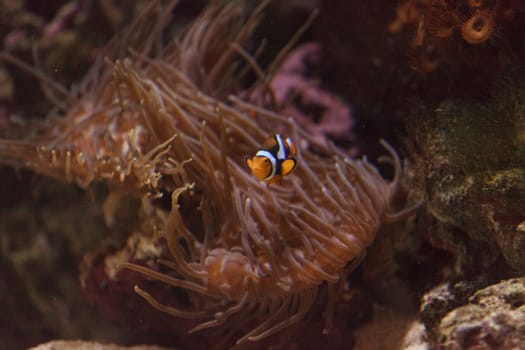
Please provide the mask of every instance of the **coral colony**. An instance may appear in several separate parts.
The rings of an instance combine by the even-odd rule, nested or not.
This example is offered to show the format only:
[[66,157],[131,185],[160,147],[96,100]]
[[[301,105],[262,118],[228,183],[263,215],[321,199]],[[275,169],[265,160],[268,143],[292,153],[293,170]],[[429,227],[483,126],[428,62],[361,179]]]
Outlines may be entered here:
[[[398,33],[406,27],[414,27],[415,31],[411,45],[413,52],[413,63],[416,68],[427,73],[433,71],[443,63],[455,62],[464,60],[467,64],[469,60],[478,61],[474,57],[488,55],[495,52],[494,48],[500,46],[504,48],[506,44],[500,40],[505,29],[511,26],[517,11],[520,11],[518,1],[458,0],[454,1],[432,0],[403,0],[398,3],[396,15],[388,27],[389,33]],[[471,50],[470,54],[464,53]],[[486,49],[492,46],[492,50]],[[477,47],[477,51],[472,47]]]

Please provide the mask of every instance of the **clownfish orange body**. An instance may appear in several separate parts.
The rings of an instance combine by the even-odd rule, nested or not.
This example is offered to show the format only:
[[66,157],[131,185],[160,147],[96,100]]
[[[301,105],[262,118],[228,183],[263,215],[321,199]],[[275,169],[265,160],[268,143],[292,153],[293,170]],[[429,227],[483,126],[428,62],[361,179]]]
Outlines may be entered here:
[[247,157],[246,162],[255,177],[268,184],[281,182],[283,177],[288,175],[295,169],[297,162],[294,157],[296,154],[296,148],[290,138],[284,138],[279,134],[274,134],[265,141],[262,146],[252,158]]

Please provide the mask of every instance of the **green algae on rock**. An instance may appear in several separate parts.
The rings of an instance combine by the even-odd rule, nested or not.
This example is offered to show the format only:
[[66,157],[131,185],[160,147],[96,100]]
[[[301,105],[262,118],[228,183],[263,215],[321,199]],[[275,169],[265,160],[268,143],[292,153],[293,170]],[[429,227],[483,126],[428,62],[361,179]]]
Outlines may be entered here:
[[[507,79],[493,98],[485,104],[446,99],[434,112],[419,111],[416,118],[425,127],[412,131],[417,132],[414,151],[415,169],[419,169],[425,176],[422,186],[428,197],[428,210],[445,229],[436,230],[436,234],[458,254],[458,258],[466,261],[474,259],[479,263],[478,269],[491,266],[501,253],[510,268],[525,272],[525,236],[522,229],[525,213],[525,86],[516,79]],[[458,237],[454,238],[454,229],[462,231],[472,241],[465,243]],[[480,243],[485,246],[469,249],[468,245]]]

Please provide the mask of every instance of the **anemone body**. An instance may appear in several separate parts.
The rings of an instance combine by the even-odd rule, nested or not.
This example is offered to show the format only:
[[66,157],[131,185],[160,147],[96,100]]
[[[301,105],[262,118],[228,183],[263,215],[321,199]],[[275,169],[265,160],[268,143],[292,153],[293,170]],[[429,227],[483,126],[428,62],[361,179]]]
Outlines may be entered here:
[[[160,303],[150,294],[136,286],[136,291],[158,309],[178,317],[209,319],[193,330],[199,330],[228,323],[230,328],[243,330],[237,344],[263,339],[300,321],[316,302],[322,288],[328,288],[327,318],[329,322],[338,293],[347,276],[361,260],[383,220],[396,218],[388,212],[391,200],[398,187],[401,171],[400,160],[390,146],[385,145],[396,173],[392,182],[385,181],[376,169],[364,159],[354,161],[335,147],[315,145],[315,141],[289,118],[232,97],[225,98],[240,81],[239,68],[246,64],[238,50],[253,29],[260,15],[259,7],[248,17],[238,1],[211,7],[180,37],[165,47],[155,49],[155,40],[169,19],[165,13],[153,18],[154,8],[127,31],[128,44],[136,48],[127,52],[113,47],[113,55],[98,65],[84,83],[63,117],[51,116],[48,123],[23,140],[0,140],[0,161],[13,166],[26,167],[39,173],[86,187],[94,181],[105,181],[112,190],[143,196],[171,193],[171,207],[167,210],[162,229],[172,259],[158,261],[172,272],[162,273],[130,262],[122,265],[158,280],[186,290],[201,301],[183,311]],[[246,155],[252,154],[267,136],[276,132],[290,135],[299,146],[297,158],[298,168],[279,186],[266,186],[251,174],[244,161]],[[135,27],[151,27],[150,38],[134,38]],[[197,222],[190,231],[187,221]],[[192,213],[190,218],[182,216],[182,211]]]

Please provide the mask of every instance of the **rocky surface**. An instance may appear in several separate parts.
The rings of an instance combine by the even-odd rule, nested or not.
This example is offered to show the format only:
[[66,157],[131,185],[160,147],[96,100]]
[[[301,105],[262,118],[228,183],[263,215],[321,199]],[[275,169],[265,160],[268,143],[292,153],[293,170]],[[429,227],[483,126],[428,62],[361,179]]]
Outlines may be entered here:
[[73,340],[67,341],[57,340],[55,341],[47,342],[31,348],[28,350],[177,350],[151,345],[143,345],[131,346],[129,347],[110,344]]
[[468,300],[466,304],[454,309],[444,316],[435,330],[436,342],[440,349],[448,350],[463,349],[474,349],[478,350],[499,349],[503,350],[512,349],[523,349],[525,345],[525,278],[517,278],[503,281],[475,292]]

